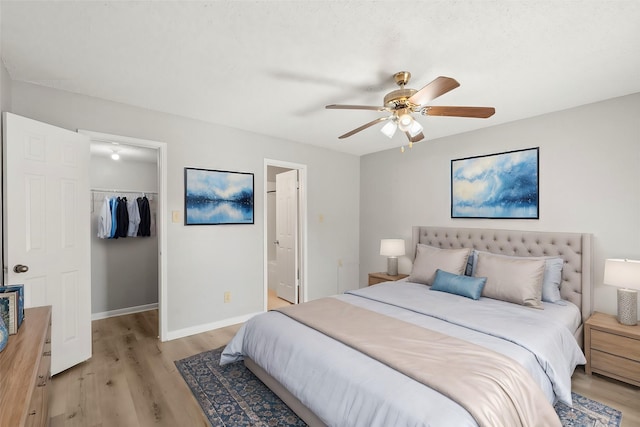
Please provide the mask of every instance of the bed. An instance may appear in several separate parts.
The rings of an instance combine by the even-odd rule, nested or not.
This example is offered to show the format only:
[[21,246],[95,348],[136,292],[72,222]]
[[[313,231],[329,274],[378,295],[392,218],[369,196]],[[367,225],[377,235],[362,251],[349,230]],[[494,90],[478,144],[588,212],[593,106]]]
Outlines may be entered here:
[[[291,312],[273,311],[256,316],[244,325],[223,351],[221,364],[241,360],[310,426],[439,426],[514,425],[508,415],[515,411],[521,425],[528,425],[559,401],[571,404],[571,376],[576,366],[585,362],[582,352],[582,325],[592,312],[591,261],[591,238],[590,234],[432,227],[414,227],[409,256],[414,258],[413,270],[408,280],[384,283],[293,307]],[[480,281],[479,273],[489,273],[493,293],[497,280],[492,277],[526,270],[546,280],[551,261],[560,258],[561,267],[557,289],[560,300],[527,302],[528,288],[524,285],[524,303],[481,296],[475,299],[465,294]],[[480,383],[473,383],[480,365],[501,369],[494,377],[506,391],[486,392],[482,373]],[[447,273],[450,261],[466,251],[468,255],[462,271]],[[432,290],[445,283],[458,283],[465,283],[462,294],[447,289],[443,292]],[[424,273],[431,274],[425,263],[441,267],[424,284]],[[493,415],[483,409],[493,404],[497,405]],[[536,282],[523,273],[519,282]],[[489,290],[488,278],[482,292]]]

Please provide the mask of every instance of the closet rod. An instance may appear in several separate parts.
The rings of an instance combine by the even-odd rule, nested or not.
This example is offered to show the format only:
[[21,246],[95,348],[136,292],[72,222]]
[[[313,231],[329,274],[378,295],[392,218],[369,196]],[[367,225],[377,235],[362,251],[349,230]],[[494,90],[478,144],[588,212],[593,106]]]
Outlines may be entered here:
[[133,193],[152,194],[157,195],[157,191],[151,191],[129,190],[109,189],[99,188],[92,188],[91,191],[94,192],[98,192],[119,193]]

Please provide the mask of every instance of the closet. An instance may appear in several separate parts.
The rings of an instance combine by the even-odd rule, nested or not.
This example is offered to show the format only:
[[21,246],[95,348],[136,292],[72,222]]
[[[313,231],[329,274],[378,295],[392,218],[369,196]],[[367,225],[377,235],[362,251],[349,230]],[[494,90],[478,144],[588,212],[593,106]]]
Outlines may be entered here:
[[[158,303],[158,242],[156,224],[158,205],[158,169],[156,149],[117,144],[107,141],[92,140],[90,180],[91,192],[91,278],[92,319],[96,319],[156,308]],[[138,230],[132,233],[127,223],[127,230],[123,233],[108,236],[100,229],[101,217],[105,215],[105,201],[118,200],[121,207],[133,202],[137,204],[141,218]],[[114,206],[107,201],[107,207]],[[148,211],[141,209],[148,205]]]

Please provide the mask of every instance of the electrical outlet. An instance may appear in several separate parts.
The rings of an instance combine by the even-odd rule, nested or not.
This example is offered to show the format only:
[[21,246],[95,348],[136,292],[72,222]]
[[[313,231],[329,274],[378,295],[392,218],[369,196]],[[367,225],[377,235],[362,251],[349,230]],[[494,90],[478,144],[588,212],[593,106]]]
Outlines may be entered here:
[[231,301],[231,292],[227,291],[224,294],[224,303],[230,303]]

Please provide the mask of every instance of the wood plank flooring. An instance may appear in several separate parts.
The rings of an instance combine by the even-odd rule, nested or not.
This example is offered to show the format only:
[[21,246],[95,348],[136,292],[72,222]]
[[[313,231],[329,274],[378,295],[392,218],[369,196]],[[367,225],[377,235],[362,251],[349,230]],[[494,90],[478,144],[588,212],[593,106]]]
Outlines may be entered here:
[[[51,427],[113,427],[180,426],[190,427],[208,426],[207,420],[175,366],[174,361],[226,344],[241,325],[236,325],[163,343],[157,339],[158,315],[156,310],[93,321],[93,358],[52,378],[50,405]],[[579,367],[573,377],[573,388],[576,392],[619,409],[623,412],[622,427],[640,426],[640,388],[628,385],[596,375],[589,376]]]

